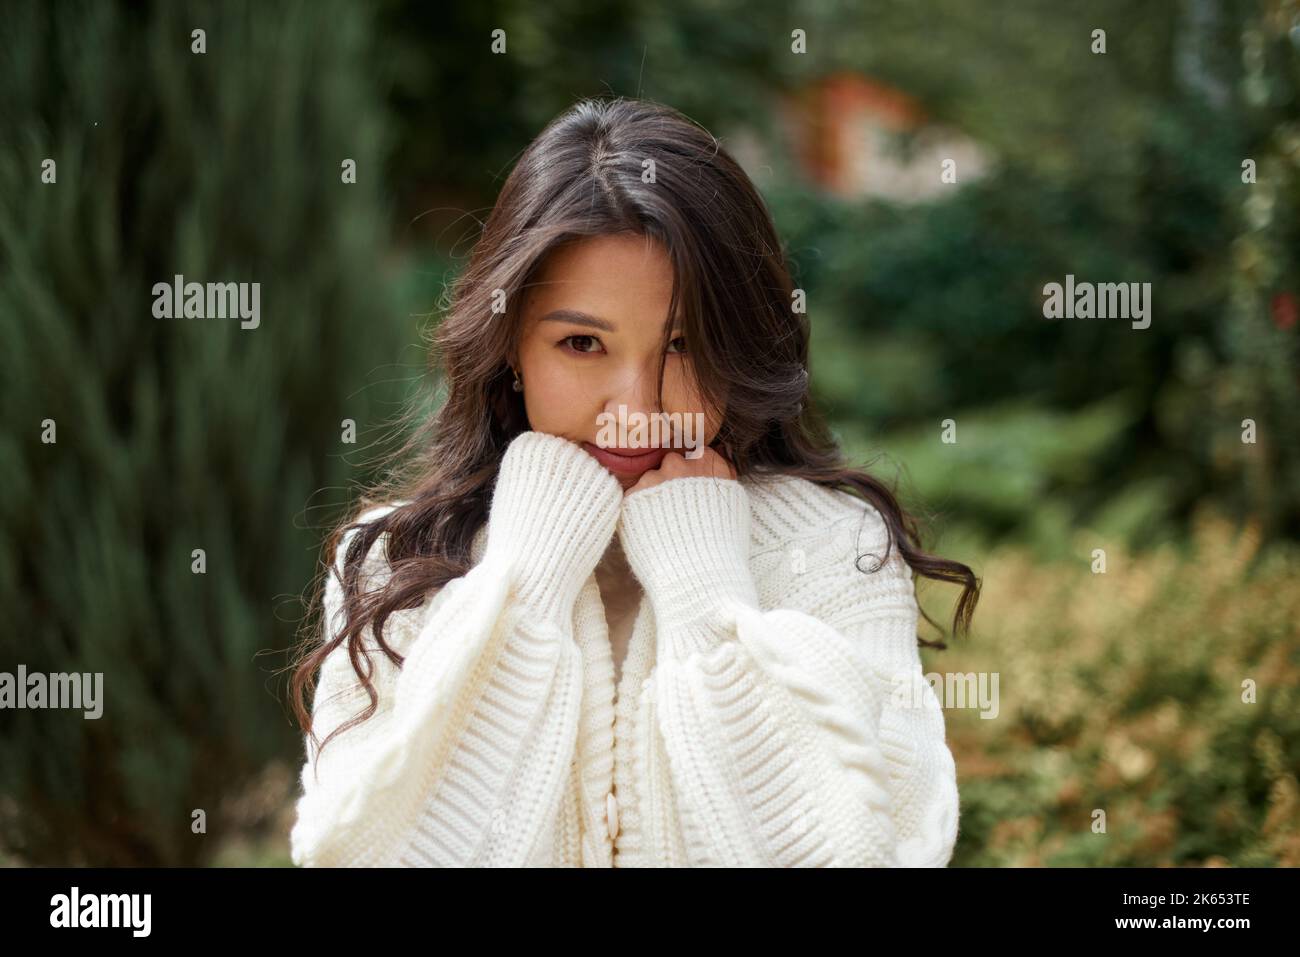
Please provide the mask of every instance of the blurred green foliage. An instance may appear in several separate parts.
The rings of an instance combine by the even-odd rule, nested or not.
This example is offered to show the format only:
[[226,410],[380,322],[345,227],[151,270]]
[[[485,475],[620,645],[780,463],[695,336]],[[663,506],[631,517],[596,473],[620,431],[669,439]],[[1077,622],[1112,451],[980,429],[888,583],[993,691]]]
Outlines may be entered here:
[[[0,155],[0,391],[5,417],[1,435],[0,600],[12,613],[0,643],[0,670],[103,672],[104,716],[86,721],[79,711],[5,711],[0,742],[0,844],[27,861],[109,865],[194,863],[206,859],[223,836],[251,823],[225,806],[272,759],[301,749],[271,674],[291,639],[316,569],[322,535],[341,510],[384,417],[394,412],[407,384],[384,374],[415,334],[382,270],[388,230],[380,176],[386,126],[382,98],[370,80],[375,51],[368,17],[353,5],[65,4],[15,3],[6,10],[6,55],[0,59],[0,123],[9,144]],[[261,282],[261,325],[245,331],[235,319],[154,319],[152,285],[177,274],[193,281]],[[341,183],[342,159],[357,160],[357,184]],[[357,420],[357,445],[341,443],[344,418]],[[191,30],[205,28],[207,53],[191,53]],[[57,159],[57,183],[39,178],[45,157]],[[191,833],[193,810],[206,812],[207,834]],[[206,574],[192,573],[193,549],[206,551]],[[55,422],[57,443],[41,442],[44,420]]]

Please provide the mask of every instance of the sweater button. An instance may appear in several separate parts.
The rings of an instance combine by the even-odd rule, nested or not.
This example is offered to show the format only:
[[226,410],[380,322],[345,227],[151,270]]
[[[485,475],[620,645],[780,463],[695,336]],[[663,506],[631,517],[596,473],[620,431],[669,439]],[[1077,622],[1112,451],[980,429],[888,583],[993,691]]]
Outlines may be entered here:
[[612,792],[607,794],[606,803],[606,811],[607,827],[610,838],[613,840],[617,837],[619,830],[618,803],[615,796]]

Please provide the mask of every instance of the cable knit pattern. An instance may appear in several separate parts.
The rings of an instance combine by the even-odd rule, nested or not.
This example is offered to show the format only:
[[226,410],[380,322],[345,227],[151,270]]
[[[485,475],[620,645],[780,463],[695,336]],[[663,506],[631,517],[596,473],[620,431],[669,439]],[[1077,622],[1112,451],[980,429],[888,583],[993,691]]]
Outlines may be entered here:
[[[474,538],[472,570],[389,620],[384,638],[407,659],[400,669],[365,646],[380,704],[377,714],[338,735],[317,755],[309,741],[291,844],[295,863],[314,866],[946,866],[957,839],[957,774],[937,699],[923,676],[916,640],[917,609],[910,570],[894,548],[885,556],[886,528],[877,511],[854,497],[794,477],[674,479],[625,497],[614,477],[574,442],[528,431],[513,440],[501,462],[488,521]],[[615,532],[644,593],[617,688],[595,567]],[[313,709],[316,733],[322,738],[369,704],[342,646],[322,666]],[[332,577],[325,596],[326,628],[337,629],[341,592]],[[386,571],[381,538],[365,561],[372,586]],[[921,708],[900,693],[920,688]]]

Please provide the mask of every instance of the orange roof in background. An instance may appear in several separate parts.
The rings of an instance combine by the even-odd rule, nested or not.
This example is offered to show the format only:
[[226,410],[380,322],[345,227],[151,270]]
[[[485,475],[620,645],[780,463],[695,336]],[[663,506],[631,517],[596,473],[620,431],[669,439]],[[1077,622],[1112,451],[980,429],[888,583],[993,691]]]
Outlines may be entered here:
[[782,107],[791,136],[791,148],[808,174],[822,187],[844,194],[852,192],[846,153],[851,147],[853,126],[864,121],[894,131],[904,131],[924,125],[928,117],[916,100],[906,94],[851,71],[839,71],[817,80],[785,99]]
[[902,92],[870,80],[860,74],[842,71],[826,77],[817,84],[825,110],[831,117],[845,117],[850,114],[869,114],[880,123],[902,130],[923,125],[927,119],[925,112],[916,100]]

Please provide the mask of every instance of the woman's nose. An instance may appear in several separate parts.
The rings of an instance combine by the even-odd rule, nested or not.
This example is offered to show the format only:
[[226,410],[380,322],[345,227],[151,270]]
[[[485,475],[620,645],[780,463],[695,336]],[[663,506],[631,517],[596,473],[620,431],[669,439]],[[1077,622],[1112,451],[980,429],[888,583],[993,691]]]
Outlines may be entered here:
[[[630,430],[639,419],[648,425],[651,419],[659,415],[661,411],[656,401],[656,384],[653,373],[647,373],[638,370],[625,373],[611,386],[604,407],[605,412],[625,420]],[[646,444],[634,439],[632,439],[634,445]]]

